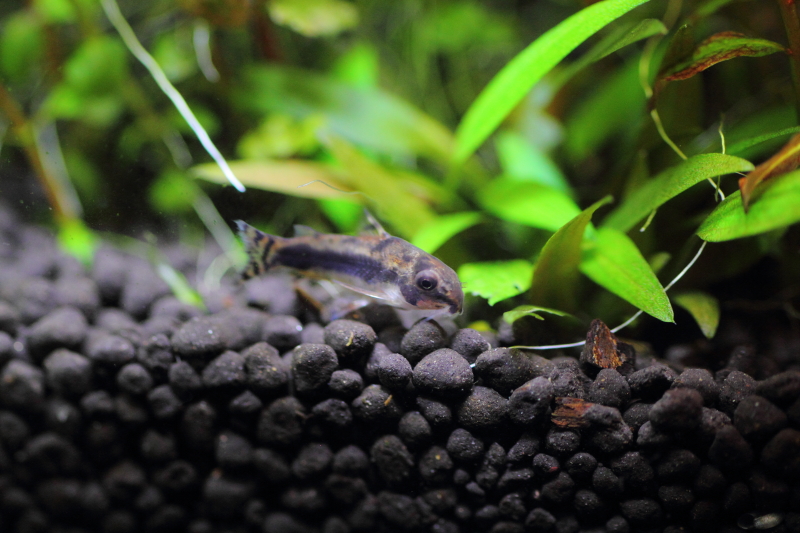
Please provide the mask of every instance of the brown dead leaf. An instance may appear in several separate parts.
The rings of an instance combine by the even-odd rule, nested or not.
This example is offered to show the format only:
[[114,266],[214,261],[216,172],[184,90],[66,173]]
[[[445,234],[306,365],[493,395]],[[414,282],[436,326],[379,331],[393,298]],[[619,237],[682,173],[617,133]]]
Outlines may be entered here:
[[585,412],[595,404],[578,398],[566,397],[555,397],[556,407],[551,416],[551,420],[556,426],[563,427],[579,428],[588,425],[588,421],[583,418]]
[[795,169],[800,165],[800,134],[796,134],[774,155],[766,161],[757,166],[754,170],[739,180],[739,186],[741,193],[745,212],[748,210],[753,191],[762,182]]

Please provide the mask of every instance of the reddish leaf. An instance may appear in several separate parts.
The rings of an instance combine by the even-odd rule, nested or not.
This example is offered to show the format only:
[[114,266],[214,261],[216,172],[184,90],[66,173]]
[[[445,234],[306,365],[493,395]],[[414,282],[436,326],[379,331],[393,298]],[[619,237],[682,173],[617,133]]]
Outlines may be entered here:
[[752,193],[758,184],[775,176],[781,175],[797,168],[800,163],[800,134],[795,134],[784,147],[769,159],[759,165],[752,171],[744,177],[739,180],[739,187],[742,195],[743,205],[747,212]]
[[688,79],[718,63],[738,57],[758,57],[786,51],[784,47],[777,43],[767,40],[746,37],[742,34],[734,32],[720,32],[701,42],[689,56],[675,64],[669,66],[660,73],[656,86],[656,93],[667,83],[671,81]]

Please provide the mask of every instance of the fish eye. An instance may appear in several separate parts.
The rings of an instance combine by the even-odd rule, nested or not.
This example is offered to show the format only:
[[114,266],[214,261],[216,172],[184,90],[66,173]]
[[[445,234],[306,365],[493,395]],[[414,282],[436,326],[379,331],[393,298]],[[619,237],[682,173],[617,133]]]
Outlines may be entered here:
[[429,270],[418,272],[415,282],[418,287],[423,290],[428,291],[432,290],[436,288],[438,284],[438,279],[437,275],[433,272]]

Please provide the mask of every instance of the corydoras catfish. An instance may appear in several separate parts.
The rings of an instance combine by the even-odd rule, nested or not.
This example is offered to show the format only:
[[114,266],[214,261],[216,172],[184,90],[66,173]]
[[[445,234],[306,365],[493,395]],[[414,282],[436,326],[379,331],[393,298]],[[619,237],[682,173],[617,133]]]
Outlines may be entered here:
[[462,313],[463,293],[457,273],[437,258],[404,240],[389,234],[367,213],[368,224],[374,229],[374,233],[355,236],[320,233],[303,226],[295,226],[295,238],[284,238],[267,234],[239,220],[236,222],[250,261],[243,274],[245,278],[253,277],[274,269],[283,268],[308,277],[330,280],[359,293],[381,300],[385,303],[399,308],[432,311],[430,317]]

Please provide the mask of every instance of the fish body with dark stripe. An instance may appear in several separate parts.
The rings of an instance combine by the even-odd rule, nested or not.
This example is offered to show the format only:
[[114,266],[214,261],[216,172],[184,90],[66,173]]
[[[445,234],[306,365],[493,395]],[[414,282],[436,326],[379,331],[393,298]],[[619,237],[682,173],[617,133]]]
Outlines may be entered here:
[[352,290],[381,300],[385,303],[399,308],[431,311],[431,316],[452,315],[461,313],[463,304],[463,291],[457,274],[442,261],[402,239],[389,235],[370,218],[378,234],[354,236],[318,233],[303,227],[294,238],[285,238],[267,234],[241,221],[236,221],[240,235],[245,244],[249,262],[244,274],[246,278],[257,276],[273,269],[287,269],[303,276],[334,281]]

